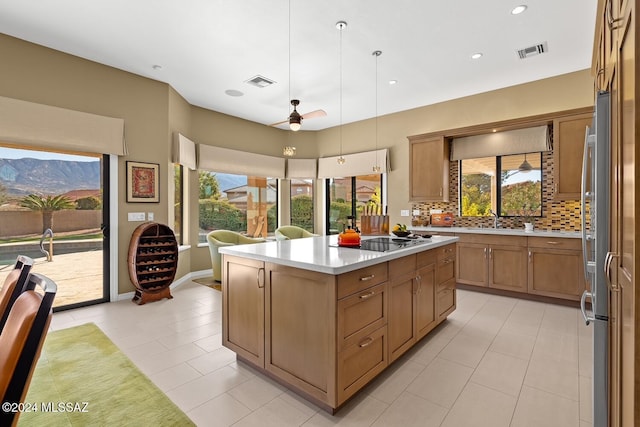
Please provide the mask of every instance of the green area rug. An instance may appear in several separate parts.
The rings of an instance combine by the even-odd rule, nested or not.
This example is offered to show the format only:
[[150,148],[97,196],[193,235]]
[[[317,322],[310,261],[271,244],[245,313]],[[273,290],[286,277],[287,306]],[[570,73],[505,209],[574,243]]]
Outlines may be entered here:
[[38,412],[24,412],[19,419],[19,426],[142,426],[193,426],[193,422],[123,354],[94,323],[83,325],[49,333],[31,383],[25,402],[38,408]]

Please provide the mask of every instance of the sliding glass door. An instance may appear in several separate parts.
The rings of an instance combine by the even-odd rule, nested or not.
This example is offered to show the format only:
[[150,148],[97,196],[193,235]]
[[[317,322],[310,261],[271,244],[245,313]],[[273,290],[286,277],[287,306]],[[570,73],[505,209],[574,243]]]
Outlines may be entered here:
[[57,283],[58,289],[53,309],[59,310],[108,301],[109,230],[108,213],[109,156],[31,150],[24,147],[0,145],[0,283],[11,270],[18,255],[26,255],[36,260],[32,271],[46,275]]

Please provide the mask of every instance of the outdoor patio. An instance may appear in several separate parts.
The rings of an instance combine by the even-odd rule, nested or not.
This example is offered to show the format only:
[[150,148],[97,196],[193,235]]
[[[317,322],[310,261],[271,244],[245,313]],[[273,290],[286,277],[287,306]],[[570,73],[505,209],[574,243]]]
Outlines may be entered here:
[[[31,272],[40,273],[50,278],[57,284],[58,290],[54,303],[55,307],[101,298],[103,293],[102,262],[103,250],[93,250],[66,254],[54,255],[52,261],[48,262],[45,257],[34,258],[35,263]],[[12,265],[0,265],[0,284],[2,284],[13,267]]]

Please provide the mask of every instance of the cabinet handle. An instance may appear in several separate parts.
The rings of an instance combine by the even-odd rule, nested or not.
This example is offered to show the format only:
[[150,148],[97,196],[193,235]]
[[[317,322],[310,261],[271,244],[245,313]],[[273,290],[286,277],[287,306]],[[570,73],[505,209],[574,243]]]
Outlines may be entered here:
[[262,267],[258,269],[257,274],[257,280],[258,288],[263,288],[264,286],[265,269]]
[[623,20],[623,18],[621,17],[613,19],[612,8],[612,1],[607,1],[606,16],[607,24],[609,28],[609,30],[614,30],[619,28],[622,26],[615,26],[612,24],[614,24]]
[[362,277],[358,280],[363,281],[368,281],[374,278],[375,276],[375,274],[371,274],[371,275],[363,277]]
[[552,245],[556,245],[560,243],[561,242],[555,241],[548,241],[545,243]]
[[421,275],[418,275],[417,274],[416,279],[418,285],[417,289],[415,293],[417,294],[421,292],[421,286],[422,288],[421,279]]
[[359,342],[359,347],[363,348],[369,345],[373,342],[373,339],[371,337],[367,337],[365,340],[360,343]]
[[486,260],[487,256],[487,252],[488,248],[485,247],[484,250],[484,257]]
[[489,248],[489,257],[491,260],[492,256],[492,248]]
[[558,188],[558,183],[554,183],[554,191],[557,195],[558,191],[559,193]]
[[532,251],[529,250],[528,253],[529,262],[531,263],[532,259]]
[[442,186],[439,191],[439,196],[442,196],[443,195],[443,191]]
[[370,293],[360,295],[359,298],[365,300],[363,299],[367,299],[375,295],[375,291],[368,292]]

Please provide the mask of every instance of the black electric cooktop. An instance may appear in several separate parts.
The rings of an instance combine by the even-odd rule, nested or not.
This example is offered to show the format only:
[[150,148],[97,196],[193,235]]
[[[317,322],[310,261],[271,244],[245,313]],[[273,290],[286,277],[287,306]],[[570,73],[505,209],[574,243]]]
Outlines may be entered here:
[[423,238],[417,238],[411,239],[405,238],[377,237],[376,238],[366,239],[362,239],[360,246],[341,246],[346,248],[350,248],[380,252],[387,252],[410,247],[430,242],[430,240]]

